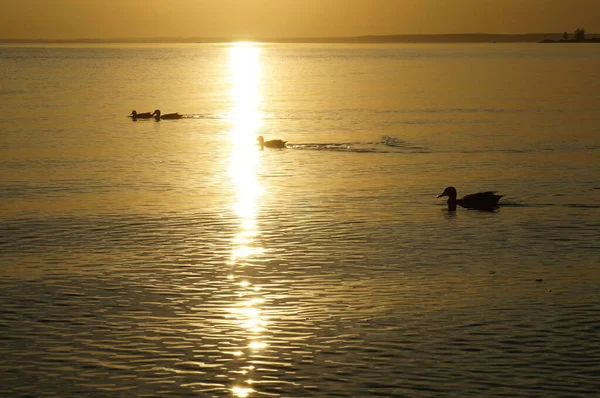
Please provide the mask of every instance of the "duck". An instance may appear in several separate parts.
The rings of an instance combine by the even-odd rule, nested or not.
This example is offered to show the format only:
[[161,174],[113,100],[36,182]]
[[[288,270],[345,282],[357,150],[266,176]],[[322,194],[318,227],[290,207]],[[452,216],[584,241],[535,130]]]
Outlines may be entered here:
[[137,113],[136,110],[132,110],[131,114],[127,116],[135,120],[136,119],[148,119],[153,117],[151,113],[150,112],[142,113]]
[[438,198],[445,196],[448,196],[448,209],[452,211],[456,210],[456,205],[469,209],[485,210],[489,211],[499,207],[498,201],[504,195],[498,195],[493,191],[481,192],[467,195],[457,200],[457,190],[451,186],[444,189],[442,194],[438,195]]
[[284,141],[279,139],[275,140],[271,140],[265,141],[263,137],[264,136],[258,136],[257,139],[259,146],[260,144],[261,150],[265,147],[270,148],[275,148],[279,149],[287,147],[286,146],[286,142],[288,141]]
[[157,109],[152,113],[152,117],[153,117],[158,120],[161,119],[180,119],[184,116],[178,113],[173,113],[161,115],[161,111],[158,109]]

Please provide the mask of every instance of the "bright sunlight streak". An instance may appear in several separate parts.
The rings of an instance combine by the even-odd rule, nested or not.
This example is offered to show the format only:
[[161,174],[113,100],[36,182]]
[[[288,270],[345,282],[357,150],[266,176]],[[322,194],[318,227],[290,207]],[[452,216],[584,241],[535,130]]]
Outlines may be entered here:
[[229,117],[233,122],[233,127],[230,134],[233,148],[229,173],[236,188],[237,198],[234,207],[242,225],[241,231],[235,237],[234,244],[237,248],[233,250],[231,262],[235,262],[239,258],[246,258],[251,255],[259,253],[263,250],[252,246],[253,241],[257,231],[255,208],[262,191],[257,179],[256,174],[260,164],[260,159],[256,141],[257,131],[261,123],[261,114],[259,110],[260,100],[260,48],[255,47],[248,43],[238,43],[229,49],[232,86],[231,90],[233,107]]
[[[261,124],[260,99],[260,48],[250,43],[237,43],[229,49],[230,60],[232,109],[229,115],[232,125],[230,136],[232,144],[232,153],[229,174],[236,191],[234,209],[240,221],[240,230],[232,240],[232,252],[229,264],[238,272],[248,264],[248,260],[254,255],[262,253],[263,249],[256,246],[255,238],[258,234],[258,226],[256,220],[256,209],[262,190],[257,177],[260,164],[260,154],[256,139]],[[248,341],[246,355],[266,349],[267,345],[262,339],[262,334],[266,329],[268,321],[261,311],[261,305],[265,300],[257,296],[259,289],[246,279],[237,279],[240,294],[245,300],[234,305],[229,311],[240,328],[245,329]],[[242,398],[249,396],[256,391],[249,387],[251,380],[239,380],[231,389],[233,396]],[[244,357],[244,351],[238,350],[233,355],[240,358]],[[249,370],[243,370],[243,375],[247,374]],[[236,279],[229,275],[232,282]]]
[[230,48],[230,67],[232,78],[232,97],[234,102],[234,106],[229,117],[236,121],[236,128],[233,132],[236,140],[247,138],[256,139],[248,133],[255,133],[260,126],[261,118],[261,114],[259,110],[260,100],[260,48],[252,46],[246,43],[239,43]]
[[235,387],[232,389],[232,393],[233,393],[235,397],[244,398],[248,397],[254,390],[250,388]]

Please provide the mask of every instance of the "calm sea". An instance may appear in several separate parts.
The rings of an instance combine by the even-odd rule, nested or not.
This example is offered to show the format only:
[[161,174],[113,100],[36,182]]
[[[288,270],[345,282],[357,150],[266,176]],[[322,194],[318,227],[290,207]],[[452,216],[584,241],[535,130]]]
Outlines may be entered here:
[[[600,46],[585,44],[355,45],[2,45],[0,56],[0,397],[440,397],[588,397],[600,393]],[[448,211],[440,193],[451,184],[462,194],[494,189],[505,195],[495,213],[466,210]],[[181,120],[130,120],[130,110],[185,114]],[[289,141],[287,149],[258,151],[256,136]]]

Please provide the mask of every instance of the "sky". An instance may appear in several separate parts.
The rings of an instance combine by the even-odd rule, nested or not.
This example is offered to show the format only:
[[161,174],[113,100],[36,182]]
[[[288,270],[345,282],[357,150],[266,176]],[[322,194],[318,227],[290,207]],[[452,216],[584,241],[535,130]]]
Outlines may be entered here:
[[600,33],[600,0],[160,0],[0,0],[0,39],[69,39],[191,37],[240,39],[288,37],[339,37],[369,35],[463,33],[538,33],[571,32],[582,27],[589,33]]

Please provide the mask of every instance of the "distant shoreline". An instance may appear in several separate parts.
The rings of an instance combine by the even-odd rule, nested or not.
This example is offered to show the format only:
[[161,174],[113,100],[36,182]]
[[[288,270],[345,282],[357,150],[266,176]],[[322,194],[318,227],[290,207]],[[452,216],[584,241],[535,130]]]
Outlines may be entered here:
[[[242,41],[269,43],[323,43],[372,44],[399,43],[554,43],[573,42],[569,40],[562,40],[562,33],[505,34],[484,34],[474,33],[472,34],[422,34],[388,35],[375,35],[348,37],[307,37],[285,38],[151,38],[123,38],[101,39],[94,38],[72,39],[0,39],[0,44],[73,44],[82,43],[97,44],[128,43],[223,43]],[[585,42],[600,42],[600,34],[588,34]]]
[[560,40],[556,40],[546,39],[539,42],[541,43],[600,43],[600,39],[599,37],[595,37],[593,38],[581,40],[566,40],[562,39]]

